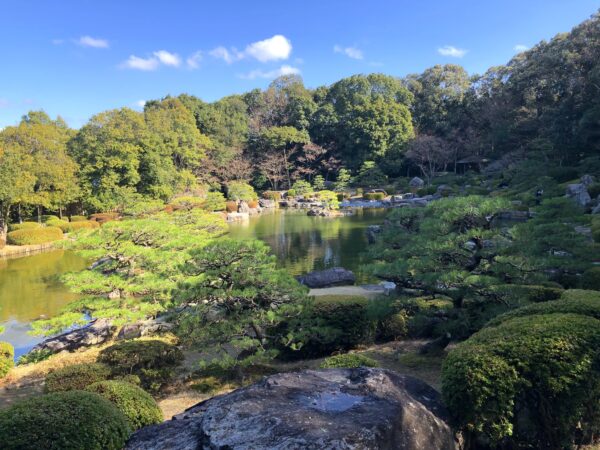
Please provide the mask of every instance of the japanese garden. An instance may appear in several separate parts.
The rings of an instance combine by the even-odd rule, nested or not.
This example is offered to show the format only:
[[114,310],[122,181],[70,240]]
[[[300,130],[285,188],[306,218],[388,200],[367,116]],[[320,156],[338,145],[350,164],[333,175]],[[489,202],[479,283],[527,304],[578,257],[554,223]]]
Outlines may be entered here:
[[76,129],[60,116],[36,107],[0,131],[0,448],[7,449],[448,449],[593,449],[600,441],[600,15],[595,14],[572,29],[517,53],[507,62],[475,75],[458,64],[436,64],[420,72],[400,75],[373,70],[309,88],[298,73],[281,73],[265,86],[209,102],[187,92],[146,101],[141,109],[126,106],[99,112]]

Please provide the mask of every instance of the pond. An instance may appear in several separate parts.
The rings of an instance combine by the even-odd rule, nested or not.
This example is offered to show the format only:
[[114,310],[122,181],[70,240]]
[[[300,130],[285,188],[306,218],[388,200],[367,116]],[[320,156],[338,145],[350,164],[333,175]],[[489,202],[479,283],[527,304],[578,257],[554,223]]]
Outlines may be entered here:
[[[237,223],[230,226],[230,237],[237,239],[261,239],[269,245],[276,256],[280,267],[287,269],[292,275],[298,275],[314,270],[319,270],[330,267],[341,266],[354,271],[357,276],[357,283],[369,282],[368,276],[361,269],[362,255],[368,245],[365,230],[368,225],[381,224],[387,211],[382,209],[358,209],[354,215],[337,218],[308,217],[304,211],[295,212],[273,211],[254,217],[244,223]],[[64,306],[77,298],[60,281],[60,276],[64,273],[83,270],[87,265],[84,259],[71,252],[59,249],[35,255],[11,259],[0,259],[0,325],[5,326],[5,332],[0,336],[0,340],[7,341],[14,345],[16,358],[28,351],[42,339],[27,333],[31,321],[43,316],[52,317]]]

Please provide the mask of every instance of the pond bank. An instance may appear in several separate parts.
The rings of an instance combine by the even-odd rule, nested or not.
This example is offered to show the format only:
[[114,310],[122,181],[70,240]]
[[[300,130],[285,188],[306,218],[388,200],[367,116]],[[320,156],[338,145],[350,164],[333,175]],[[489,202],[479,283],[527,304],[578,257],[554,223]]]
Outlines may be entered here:
[[0,258],[18,256],[25,256],[35,254],[44,251],[49,250],[54,248],[54,243],[46,243],[44,244],[28,245],[18,246],[10,245],[6,245],[4,248],[0,249]]

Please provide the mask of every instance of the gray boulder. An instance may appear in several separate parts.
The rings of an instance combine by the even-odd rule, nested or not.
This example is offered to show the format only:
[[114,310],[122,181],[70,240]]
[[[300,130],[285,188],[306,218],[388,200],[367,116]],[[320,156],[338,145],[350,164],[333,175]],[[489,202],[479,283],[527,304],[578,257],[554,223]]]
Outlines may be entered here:
[[250,211],[250,209],[247,202],[243,201],[240,201],[238,207],[238,212],[241,213],[249,213]]
[[583,175],[580,180],[580,183],[587,187],[592,186],[590,185],[594,184],[594,177],[588,174],[584,175]]
[[271,199],[265,199],[261,198],[259,201],[259,203],[260,207],[265,208],[274,208],[277,206],[275,201]]
[[334,267],[334,268],[318,271],[314,271],[302,276],[297,277],[299,282],[311,288],[321,288],[345,285],[353,285],[355,282],[355,277],[352,271],[339,267]]
[[576,184],[568,184],[566,192],[566,197],[571,199],[581,206],[585,207],[591,202],[591,198],[587,190],[586,184],[581,183]]
[[57,353],[63,351],[73,351],[83,347],[87,347],[101,344],[111,339],[115,331],[116,327],[112,325],[111,321],[107,319],[95,319],[88,324],[82,327],[45,340],[35,346],[31,351],[48,350],[53,353]]
[[418,177],[414,177],[414,178],[410,180],[409,185],[412,188],[419,188],[423,187],[425,183],[422,179]]
[[133,434],[126,446],[125,450],[159,450],[226,449],[230,450],[339,449],[457,450],[458,446],[454,434],[447,422],[447,413],[441,403],[439,393],[426,383],[415,378],[380,369],[358,368],[284,373],[271,376],[258,383],[222,396],[218,396],[196,405],[169,421],[142,429]]

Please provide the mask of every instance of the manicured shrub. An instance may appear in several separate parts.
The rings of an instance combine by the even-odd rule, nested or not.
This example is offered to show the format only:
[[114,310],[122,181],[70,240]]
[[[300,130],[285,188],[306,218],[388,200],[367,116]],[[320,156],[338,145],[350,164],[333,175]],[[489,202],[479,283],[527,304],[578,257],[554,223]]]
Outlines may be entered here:
[[378,332],[381,339],[386,340],[395,340],[408,335],[408,324],[410,319],[406,311],[399,311],[401,312],[396,312],[381,320],[379,326]]
[[162,412],[155,401],[152,396],[136,385],[123,381],[110,380],[108,381],[102,381],[89,385],[85,390],[98,394],[113,403],[126,417],[131,430],[136,430],[148,425],[155,424],[162,422],[163,418]]
[[262,195],[263,198],[272,200],[276,201],[280,201],[282,198],[281,192],[275,191],[264,191]]
[[546,314],[561,314],[572,313],[595,318],[600,320],[600,292],[595,291],[577,290],[566,290],[560,300],[538,303],[529,305],[507,312],[496,317],[487,324],[487,327],[496,326],[508,320],[518,317]]
[[61,220],[58,216],[54,215],[42,215],[41,218],[42,223],[46,223],[46,224],[50,221]]
[[9,225],[9,231],[15,231],[27,229],[37,229],[41,228],[41,225],[37,222],[24,222],[20,223],[17,223]]
[[202,208],[208,211],[222,211],[226,209],[226,201],[224,196],[221,192],[216,191],[212,192],[207,192],[206,197],[204,204]]
[[[502,442],[502,448],[569,448],[586,442],[600,430],[600,425],[595,414],[600,397],[600,320],[586,315],[556,312],[549,314],[538,314],[512,318],[492,327],[486,327],[452,350],[444,362],[442,373],[442,388],[444,400],[450,411],[455,426],[462,431],[465,438],[465,448],[497,448]],[[548,308],[552,305],[566,306],[567,302],[561,300],[531,305],[525,308]]]
[[160,200],[144,197],[140,196],[140,198],[130,202],[123,207],[122,213],[125,215],[135,217],[142,217],[160,212],[164,207],[164,202]]
[[13,245],[32,245],[48,243],[63,239],[63,233],[61,229],[57,227],[45,227],[37,229],[26,229],[9,232],[7,235],[7,243]]
[[286,197],[291,198],[296,196],[297,195],[298,195],[295,189],[289,189],[286,194]]
[[183,360],[183,355],[180,349],[173,345],[157,340],[138,340],[136,341],[125,341],[117,343],[101,351],[99,356],[98,361],[109,366],[113,375],[120,375],[133,374],[139,376],[142,388],[152,391],[156,391],[174,375],[174,370]]
[[70,222],[68,220],[64,220],[57,218],[52,218],[45,222],[46,226],[57,227],[61,228],[59,227],[62,225],[67,224]]
[[227,201],[226,204],[226,211],[229,212],[237,212],[238,210],[238,206],[236,201]]
[[100,224],[98,222],[89,220],[91,221],[64,222],[66,223],[57,226],[65,233],[69,233],[84,229],[95,229],[100,227]]
[[246,201],[255,200],[259,199],[253,187],[245,182],[239,181],[231,181],[227,186],[227,195],[229,200],[239,201],[241,200]]
[[512,300],[524,302],[542,302],[556,300],[560,298],[564,290],[558,287],[543,286],[537,285],[518,285],[506,284],[495,287],[497,288],[493,291],[506,300]]
[[308,182],[304,180],[297,180],[292,186],[292,190],[295,191],[296,195],[300,195],[305,196],[312,193],[313,189],[309,182]]
[[556,167],[548,170],[547,172],[548,176],[549,176],[559,183],[563,183],[574,180],[578,178],[579,174],[577,169],[573,167]]
[[88,220],[86,216],[78,215],[74,215],[70,217],[70,222],[79,222],[86,221]]
[[75,390],[82,390],[94,383],[108,379],[111,373],[110,368],[103,364],[94,363],[90,364],[77,364],[64,367],[51,372],[46,376],[45,385],[46,392],[57,392]]
[[363,355],[355,353],[348,353],[332,356],[327,358],[321,363],[320,368],[324,369],[327,368],[347,368],[370,367],[377,367],[378,363],[373,359]]
[[14,347],[9,343],[0,341],[0,379],[5,377],[14,365]]
[[300,351],[301,356],[320,356],[330,354],[336,351],[350,350],[360,344],[368,343],[372,341],[375,329],[375,323],[369,316],[367,310],[367,300],[361,297],[343,296],[324,296],[315,298],[297,323],[295,332],[302,344]]
[[600,290],[600,267],[594,267],[585,271],[582,276],[581,281],[581,288],[589,290]]
[[258,201],[256,200],[252,200],[248,202],[248,207],[252,209],[254,209],[258,207],[259,205]]
[[385,194],[381,192],[369,192],[362,195],[365,200],[376,200],[380,201],[385,199]]
[[92,214],[89,219],[97,222],[101,224],[105,223],[109,221],[117,220],[119,218],[119,214],[115,212],[110,212],[106,213],[98,213]]
[[5,450],[122,450],[131,432],[126,417],[109,401],[94,393],[78,391],[71,391],[33,397],[0,411],[0,446]]

